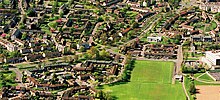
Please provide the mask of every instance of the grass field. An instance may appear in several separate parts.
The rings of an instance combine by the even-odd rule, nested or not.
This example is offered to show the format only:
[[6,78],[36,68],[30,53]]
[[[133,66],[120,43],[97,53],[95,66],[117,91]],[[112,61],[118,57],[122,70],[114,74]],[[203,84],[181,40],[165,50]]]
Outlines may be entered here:
[[135,67],[132,72],[131,77],[131,82],[126,83],[112,86],[106,85],[103,87],[105,92],[109,92],[118,99],[121,100],[185,100],[185,97],[184,92],[180,83],[175,84],[171,84],[172,78],[172,73],[174,64],[172,62],[146,61],[136,61],[135,63]]
[[[6,84],[6,85],[15,86],[17,85],[15,81],[16,74],[14,73],[16,72],[8,71],[0,71],[0,73],[4,76],[0,78],[3,78],[5,80]],[[2,88],[2,86],[3,80],[0,80],[0,88]]]
[[205,74],[200,77],[198,78],[201,80],[213,82],[214,81],[209,75]]

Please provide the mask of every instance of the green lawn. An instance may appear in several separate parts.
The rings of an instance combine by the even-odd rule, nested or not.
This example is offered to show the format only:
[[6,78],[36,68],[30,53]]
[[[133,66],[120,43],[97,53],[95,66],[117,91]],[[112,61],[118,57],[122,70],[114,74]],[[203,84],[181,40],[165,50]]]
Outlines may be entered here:
[[3,74],[2,78],[1,76],[0,84],[0,88],[2,88],[3,78],[5,80],[6,84],[6,85],[15,86],[17,85],[15,81],[16,75],[16,73],[11,71],[0,71],[0,74]]
[[201,80],[208,81],[212,81],[210,82],[214,81],[209,75],[205,74],[200,77],[198,78]]
[[171,84],[172,78],[172,73],[174,64],[171,62],[151,61],[136,61],[134,70],[132,72],[131,78],[131,82],[129,82],[124,84],[116,85],[111,86],[107,85],[104,86],[104,90],[105,92],[109,92],[118,99],[121,100],[162,100],[160,99],[167,100],[185,100],[185,95],[182,89],[182,87],[180,83],[175,84]]

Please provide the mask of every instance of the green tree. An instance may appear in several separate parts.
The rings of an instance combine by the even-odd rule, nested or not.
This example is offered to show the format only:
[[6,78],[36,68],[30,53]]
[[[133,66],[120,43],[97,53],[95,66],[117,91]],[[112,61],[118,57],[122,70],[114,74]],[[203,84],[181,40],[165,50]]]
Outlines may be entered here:
[[27,37],[27,33],[25,31],[22,35],[22,36],[21,40],[25,40]]
[[78,55],[74,55],[73,59],[74,59],[75,62],[78,61],[79,57]]
[[5,79],[3,79],[1,85],[3,86],[1,87],[6,87],[6,83]]
[[3,73],[0,73],[0,80],[2,80],[6,77],[4,77]]
[[196,90],[195,85],[193,80],[190,84],[190,90],[189,90],[191,94],[195,94],[196,92]]
[[21,55],[21,53],[17,51],[14,51],[9,53],[9,58],[20,57]]
[[63,17],[64,13],[62,10],[59,14],[61,18]]
[[110,56],[110,53],[108,52],[104,49],[101,51],[100,50],[100,54],[98,55],[100,55],[100,59],[105,60],[109,60]]
[[35,17],[36,13],[33,9],[28,9],[27,14],[26,12],[27,16],[31,17]]
[[138,28],[139,26],[140,25],[136,22],[134,22],[132,28]]
[[87,54],[90,59],[99,59],[100,55],[99,54],[99,50],[95,47],[91,47],[90,50],[87,50]]
[[105,20],[101,17],[100,17],[96,20],[99,22],[103,22]]

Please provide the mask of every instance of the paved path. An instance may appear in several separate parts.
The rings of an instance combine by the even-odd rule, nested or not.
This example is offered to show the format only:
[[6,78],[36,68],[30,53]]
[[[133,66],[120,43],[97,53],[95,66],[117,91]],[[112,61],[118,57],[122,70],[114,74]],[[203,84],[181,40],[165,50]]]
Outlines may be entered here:
[[22,81],[22,76],[23,76],[21,72],[18,68],[9,68],[10,71],[14,71],[16,74],[16,79],[18,82],[18,86],[23,87],[25,87]]
[[210,82],[203,80],[201,80],[201,79],[190,76],[191,78],[197,81],[208,84],[220,84],[220,82],[218,81]]
[[181,67],[183,60],[182,46],[180,45],[178,46],[177,57],[177,61],[176,59],[175,64],[172,75],[173,76],[172,80],[172,84],[175,84],[175,75],[181,75],[182,74]]
[[197,79],[206,74],[207,73],[204,73],[200,75],[197,77]]
[[181,67],[183,60],[182,46],[180,46],[182,45],[178,46],[178,50],[176,64],[176,69],[175,73],[177,74],[181,74],[182,72],[181,71]]

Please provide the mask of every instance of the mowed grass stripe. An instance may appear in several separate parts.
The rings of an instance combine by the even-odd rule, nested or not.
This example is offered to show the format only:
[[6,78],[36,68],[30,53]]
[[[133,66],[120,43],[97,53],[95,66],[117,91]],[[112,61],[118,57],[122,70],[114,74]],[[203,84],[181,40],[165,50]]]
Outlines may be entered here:
[[151,61],[135,61],[135,67],[133,71],[132,70],[131,80],[132,81],[125,84],[116,85],[112,86],[107,86],[109,85],[104,86],[104,91],[109,92],[118,98],[118,100],[185,100],[185,97],[181,84],[177,83],[178,84],[171,84],[172,74],[174,63],[172,62]]
[[172,76],[173,75],[169,73],[172,73],[173,67],[173,63],[171,62],[166,62],[154,61],[152,64],[152,61],[136,61],[136,62],[135,66],[142,66],[140,67],[135,67],[133,71],[132,74],[131,81],[133,82],[137,81],[139,82],[141,81],[146,82],[167,83],[171,83]]

